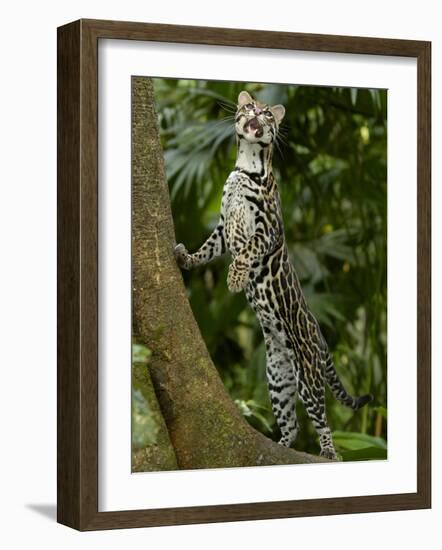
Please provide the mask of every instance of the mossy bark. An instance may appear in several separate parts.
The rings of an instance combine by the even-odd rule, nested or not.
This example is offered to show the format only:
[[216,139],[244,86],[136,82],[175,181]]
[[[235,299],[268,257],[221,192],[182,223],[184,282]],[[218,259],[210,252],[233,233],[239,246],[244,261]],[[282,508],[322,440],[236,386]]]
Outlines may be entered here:
[[135,336],[153,352],[149,362],[149,370],[156,394],[180,468],[211,468],[320,462],[324,459],[280,446],[253,429],[244,419],[228,395],[209,355],[190,307],[180,271],[176,264],[173,253],[175,237],[162,151],[159,136],[152,81],[144,77],[132,77],[132,232],[133,278],[133,320]]

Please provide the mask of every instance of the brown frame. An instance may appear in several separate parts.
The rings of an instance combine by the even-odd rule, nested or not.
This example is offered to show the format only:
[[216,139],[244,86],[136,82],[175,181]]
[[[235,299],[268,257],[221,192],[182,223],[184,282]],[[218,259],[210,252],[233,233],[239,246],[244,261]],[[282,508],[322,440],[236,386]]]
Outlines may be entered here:
[[[308,34],[92,20],[80,20],[58,28],[58,377],[58,491],[58,522],[80,530],[91,530],[306,516],[429,508],[431,504],[431,379],[430,364],[431,326],[430,233],[431,173],[431,42]],[[418,412],[417,447],[417,493],[241,504],[107,512],[98,512],[98,249],[98,180],[97,167],[98,145],[98,40],[102,38],[312,51],[413,57],[417,59],[418,83],[418,189],[417,198],[418,220],[418,350],[417,402]]]

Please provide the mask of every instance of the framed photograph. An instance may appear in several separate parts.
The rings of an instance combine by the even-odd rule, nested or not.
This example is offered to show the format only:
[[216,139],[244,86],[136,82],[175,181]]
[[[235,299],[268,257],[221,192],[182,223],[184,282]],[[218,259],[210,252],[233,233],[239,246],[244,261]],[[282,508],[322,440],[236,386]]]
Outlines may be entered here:
[[429,42],[89,20],[80,20],[58,28],[58,522],[80,530],[89,530],[427,508],[431,507],[430,274],[431,46]]

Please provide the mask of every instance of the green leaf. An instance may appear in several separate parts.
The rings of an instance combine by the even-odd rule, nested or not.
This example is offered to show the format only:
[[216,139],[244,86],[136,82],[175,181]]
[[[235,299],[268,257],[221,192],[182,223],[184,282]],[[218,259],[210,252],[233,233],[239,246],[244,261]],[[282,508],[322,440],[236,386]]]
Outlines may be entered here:
[[342,457],[343,461],[352,461],[375,460],[387,460],[387,449],[382,449],[378,447],[365,447],[357,450],[341,450],[340,454]]
[[142,448],[155,443],[157,439],[157,435],[159,428],[154,415],[151,409],[149,402],[139,388],[132,388],[132,445],[136,448]]
[[257,403],[252,400],[245,401],[240,399],[236,399],[235,403],[238,407],[244,417],[249,418],[255,418],[264,428],[267,432],[272,433],[272,428],[269,422],[264,416],[258,409],[266,410],[266,408],[261,406]]
[[151,351],[146,347],[140,344],[134,343],[132,346],[132,361],[135,363],[143,363],[147,364],[149,359],[151,355]]
[[369,435],[364,433],[335,431],[333,434],[333,440],[337,446],[343,449],[356,450],[371,447],[375,447],[386,450],[387,448],[387,442],[382,438]]
[[312,292],[307,286],[305,293],[309,307],[312,311],[319,322],[329,326],[333,328],[335,320],[346,321],[345,316],[341,313],[339,305],[339,296],[325,293]]

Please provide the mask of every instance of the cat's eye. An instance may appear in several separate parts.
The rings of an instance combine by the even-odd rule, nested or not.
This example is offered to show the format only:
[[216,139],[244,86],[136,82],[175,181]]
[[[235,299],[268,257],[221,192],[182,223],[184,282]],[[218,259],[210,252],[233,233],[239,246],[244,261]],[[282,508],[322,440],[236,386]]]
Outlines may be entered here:
[[246,104],[245,107],[245,108],[249,109],[253,109],[254,108],[253,104],[249,103],[250,104]]
[[264,111],[265,116],[270,117],[268,118],[272,117],[272,112],[268,110]]

